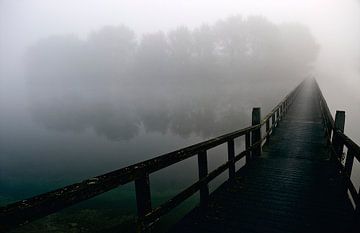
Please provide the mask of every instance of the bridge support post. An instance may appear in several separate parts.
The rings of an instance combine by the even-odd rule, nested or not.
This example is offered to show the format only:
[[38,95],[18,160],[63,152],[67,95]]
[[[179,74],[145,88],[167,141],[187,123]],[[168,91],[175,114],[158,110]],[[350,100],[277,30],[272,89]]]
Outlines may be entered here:
[[290,106],[289,101],[290,100],[286,100],[286,112],[288,112]]
[[358,227],[360,230],[360,186],[358,190],[358,195],[356,203],[356,207],[355,212],[358,222]]
[[345,173],[349,178],[350,179],[352,171],[353,165],[355,154],[355,152],[353,150],[349,149],[347,153],[345,164],[345,165],[344,169]]
[[271,119],[272,124],[271,122],[272,127],[272,131],[271,129],[272,133],[275,127],[276,119],[275,113],[273,113],[271,117],[272,121]]
[[336,132],[337,130],[341,130],[339,131],[344,132],[345,120],[345,111],[336,111],[335,119],[335,123],[334,128],[332,142],[335,153],[335,157],[336,155],[337,159],[341,159],[343,153],[343,149],[344,145],[339,137]]
[[248,164],[250,162],[251,158],[251,152],[249,151],[251,143],[251,141],[250,132],[247,132],[245,136],[245,148],[247,152],[246,155],[246,164]]
[[[203,179],[204,178],[208,175],[208,170],[207,155],[207,151],[203,150],[205,151],[201,151],[198,155],[198,164],[199,176],[199,180]],[[201,185],[200,190],[200,204],[201,208],[206,209],[207,205],[208,205],[209,195],[209,190],[208,185],[209,184],[205,183]]]
[[228,148],[228,152],[229,170],[229,180],[234,180],[235,176],[235,152],[234,139],[230,139],[227,144]]
[[147,226],[144,225],[143,219],[147,213],[151,212],[152,209],[151,204],[151,196],[150,185],[149,174],[143,171],[141,177],[135,180],[135,184],[136,200],[137,205],[138,223],[137,232],[148,232]]
[[267,144],[269,142],[270,134],[270,120],[268,120],[270,119],[266,120],[266,138]]
[[[252,148],[252,158],[261,155],[261,127],[259,127],[259,128],[252,131],[251,145],[254,146],[256,147],[254,148]],[[252,125],[259,125],[261,121],[261,109],[258,107],[252,109]]]

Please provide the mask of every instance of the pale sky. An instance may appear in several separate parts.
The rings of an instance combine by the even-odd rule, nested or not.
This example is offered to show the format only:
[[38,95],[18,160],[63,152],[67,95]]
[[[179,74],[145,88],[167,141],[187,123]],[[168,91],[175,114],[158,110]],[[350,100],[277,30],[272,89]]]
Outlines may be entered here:
[[265,16],[275,22],[298,21],[307,24],[317,36],[322,37],[337,33],[359,31],[359,4],[356,0],[305,0],[301,1],[291,0],[278,0],[238,1],[223,0],[219,1],[209,0],[200,0],[194,1],[184,0],[180,1],[158,0],[145,1],[135,0],[128,1],[100,0],[61,0],[0,0],[0,27],[3,34],[0,39],[5,39],[25,36],[28,42],[51,34],[65,34],[69,33],[83,35],[104,25],[113,25],[124,24],[138,32],[150,32],[160,30],[167,30],[180,25],[195,26],[205,22],[210,23],[233,14],[249,15],[253,14]]

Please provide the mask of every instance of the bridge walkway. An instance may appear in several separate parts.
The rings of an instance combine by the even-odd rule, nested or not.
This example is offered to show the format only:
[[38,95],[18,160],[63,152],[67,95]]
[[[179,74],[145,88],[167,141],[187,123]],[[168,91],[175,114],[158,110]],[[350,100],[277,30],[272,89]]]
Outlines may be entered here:
[[323,127],[318,93],[313,82],[309,81],[305,85],[283,119],[275,129],[269,141],[264,145],[262,155],[237,172],[235,182],[226,182],[211,194],[208,209],[203,209],[196,207],[169,231],[175,233],[197,233],[264,232],[284,232],[288,233],[293,232],[305,233],[314,232],[349,232],[354,216],[351,203],[344,190],[345,184],[339,173],[339,169],[335,161],[330,158],[329,148],[326,143]]

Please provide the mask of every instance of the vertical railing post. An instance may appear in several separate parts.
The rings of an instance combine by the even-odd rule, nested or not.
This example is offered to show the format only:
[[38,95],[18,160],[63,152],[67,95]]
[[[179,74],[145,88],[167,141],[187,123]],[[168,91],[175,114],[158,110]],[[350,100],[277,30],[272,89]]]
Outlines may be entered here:
[[289,111],[290,105],[291,104],[290,101],[292,100],[287,99],[286,102],[286,108],[287,110],[285,111]]
[[350,178],[348,179],[350,179],[352,171],[354,159],[355,154],[354,154],[353,150],[349,149],[347,153],[344,169],[345,174]]
[[266,140],[268,143],[270,136],[270,121],[268,118],[266,121]]
[[343,152],[344,143],[342,141],[336,131],[341,130],[339,131],[344,132],[345,120],[345,111],[336,111],[334,129],[332,142],[335,153],[335,157],[336,155],[337,159],[341,159]]
[[[252,136],[251,143],[252,141],[252,146],[256,144],[256,143],[260,143],[254,148],[252,148],[252,158],[256,157],[261,155],[261,126],[256,129],[252,131]],[[253,108],[252,113],[252,125],[259,125],[261,121],[261,110],[258,106],[257,108]]]
[[251,158],[251,153],[249,149],[250,149],[251,141],[250,132],[247,132],[245,135],[245,148],[247,152],[246,155],[246,161],[245,161],[247,165],[250,162]]
[[137,205],[138,223],[138,227],[137,232],[145,232],[147,231],[146,227],[143,222],[143,220],[144,216],[152,210],[151,203],[151,194],[150,187],[149,174],[145,172],[141,171],[141,176],[137,179],[135,179],[135,183],[136,201]]
[[227,144],[228,148],[228,152],[229,170],[229,180],[233,180],[235,177],[235,152],[234,139],[230,139]]
[[[207,155],[207,151],[205,150],[198,153],[198,162],[199,176],[199,180],[203,179],[204,178],[208,175],[208,170]],[[200,188],[200,204],[201,208],[206,208],[208,204],[209,196],[209,192],[208,183],[203,183]]]
[[355,213],[359,224],[358,225],[360,229],[360,188],[359,186],[358,193],[355,209]]
[[288,113],[290,106],[290,100],[287,99],[286,101],[286,105],[287,111]]
[[278,108],[276,112],[277,112],[277,124],[279,124],[279,122],[281,119],[280,108]]
[[276,118],[276,114],[274,113],[276,112],[272,113],[272,118],[271,116],[272,120],[272,132],[274,130],[275,126]]
[[[355,157],[354,151],[352,149],[348,149],[348,150],[345,163],[344,170],[344,177],[346,182],[345,183],[345,194],[347,195],[348,188],[348,184],[352,183],[351,182],[351,175],[354,159],[354,155]],[[358,194],[359,196],[360,194],[360,193]]]

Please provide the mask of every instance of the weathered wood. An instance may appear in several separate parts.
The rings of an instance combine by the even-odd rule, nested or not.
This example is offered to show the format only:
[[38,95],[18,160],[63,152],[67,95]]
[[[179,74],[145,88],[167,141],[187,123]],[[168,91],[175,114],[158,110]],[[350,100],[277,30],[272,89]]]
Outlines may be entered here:
[[351,174],[353,166],[354,156],[355,154],[353,150],[349,149],[347,153],[345,164],[344,171],[346,175],[350,178],[351,176]]
[[347,177],[346,175],[345,180],[346,178],[345,182],[346,186],[345,195],[347,195],[348,190],[355,203],[355,206],[357,206],[357,202],[356,201],[358,194],[356,189],[354,185],[351,181],[350,177]]
[[235,177],[235,149],[234,140],[229,140],[227,144],[228,153],[229,169],[229,180],[233,180]]
[[[357,198],[356,205],[355,213],[357,216],[358,223],[360,222],[360,188],[359,186]],[[357,225],[359,225],[360,228],[360,224]]]
[[268,119],[266,122],[266,133],[267,137],[266,140],[268,141],[270,137],[270,123]]
[[245,148],[247,152],[246,155],[246,164],[250,162],[251,158],[251,151],[249,149],[251,145],[251,141],[250,132],[248,133],[246,133],[245,138]]
[[276,116],[274,112],[271,118],[272,118],[272,122],[271,125],[272,123],[272,128],[274,128],[276,123]]
[[135,187],[136,199],[137,207],[138,221],[137,232],[140,233],[148,232],[147,227],[143,221],[144,217],[149,213],[150,213],[152,209],[151,200],[150,182],[149,178],[149,174],[145,172],[143,172],[140,178],[136,179],[135,182]]
[[[227,169],[229,168],[229,161],[227,161],[227,162],[217,168],[208,174],[207,176],[200,180],[196,182],[192,185],[181,192],[174,197],[167,201],[163,204],[156,208],[149,214],[145,217],[145,222],[148,224],[157,219],[163,215],[167,213],[180,204],[185,200],[191,196],[200,189],[201,186],[208,183],[221,174]],[[239,154],[240,158],[244,156],[243,154]]]
[[[208,170],[207,155],[207,151],[201,151],[198,155],[198,164],[199,180],[203,179],[204,178],[208,175]],[[200,205],[204,208],[206,208],[208,204],[209,196],[209,191],[208,184],[206,183],[204,184],[202,184],[200,188]]]
[[[360,148],[357,144],[344,134],[345,116],[345,111],[337,111],[335,117],[335,122],[332,117],[331,113],[324,97],[317,83],[315,82],[319,94],[320,100],[320,105],[323,117],[328,139],[330,142],[331,132],[332,131],[332,138],[333,150],[335,155],[337,159],[341,159],[344,145],[348,148],[348,152],[344,167],[343,167],[348,188],[353,199],[355,203],[355,213],[357,216],[357,221],[360,222],[360,187],[358,193],[355,187],[350,178],[353,165],[354,157],[360,162]],[[358,229],[360,226],[360,224],[358,224]]]
[[337,131],[337,134],[344,144],[349,149],[347,150],[352,150],[355,158],[360,162],[360,146],[358,145],[352,140],[342,132],[341,131]]
[[137,210],[138,215],[140,218],[144,217],[147,213],[151,212],[151,195],[150,186],[149,175],[145,171],[142,176],[139,178],[135,180],[135,190],[136,194]]
[[[252,126],[260,124],[261,118],[261,111],[259,107],[255,107],[257,108],[253,108],[252,115]],[[252,137],[251,141],[252,145],[261,140],[261,128],[260,128],[253,131],[252,132]],[[260,145],[252,150],[252,157],[260,156],[261,154],[261,143]]]
[[[255,232],[325,232],[329,233],[348,232],[353,222],[353,209],[350,201],[347,196],[343,195],[343,178],[337,167],[338,162],[334,160],[328,160],[328,149],[325,145],[321,123],[319,104],[317,93],[309,83],[307,91],[298,93],[299,97],[293,102],[285,121],[281,123],[271,137],[272,143],[264,146],[264,156],[253,160],[244,167],[244,173],[238,174],[234,182],[226,182],[211,194],[209,208],[205,213],[196,208],[189,213],[168,232],[174,233],[195,232],[203,233],[207,232],[218,233],[225,232],[229,233],[242,232],[246,233]],[[304,106],[308,107],[308,111],[303,111]]]
[[[354,158],[354,151],[350,149],[348,149],[344,167],[344,174],[346,181],[347,179],[347,184],[345,188],[345,192],[346,194],[349,188],[350,192],[350,193],[355,201],[356,203],[357,193],[356,195],[356,190],[351,180],[351,174],[353,166]],[[355,190],[355,194],[354,192]]]
[[333,139],[332,141],[335,153],[338,159],[340,159],[342,156],[343,152],[344,144],[336,132],[338,130],[342,132],[344,132],[345,120],[345,112],[343,111],[336,111],[334,129]]
[[243,158],[247,155],[249,151],[245,150],[235,156],[235,162],[236,162]]

